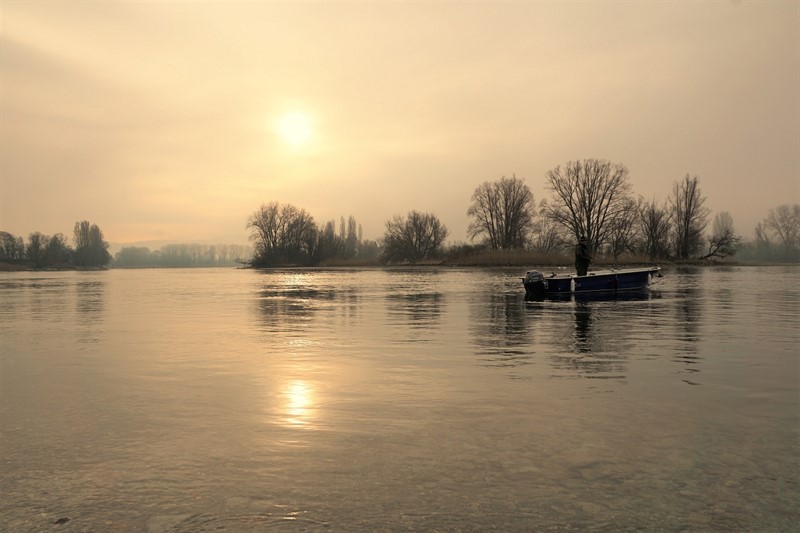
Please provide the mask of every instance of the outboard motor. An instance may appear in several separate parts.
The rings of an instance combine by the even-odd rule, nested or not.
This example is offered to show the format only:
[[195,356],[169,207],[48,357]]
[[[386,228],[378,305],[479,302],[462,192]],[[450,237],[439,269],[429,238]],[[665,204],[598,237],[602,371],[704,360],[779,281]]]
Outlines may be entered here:
[[523,283],[527,294],[531,296],[540,297],[544,297],[546,283],[543,274],[538,271],[528,271],[523,279]]

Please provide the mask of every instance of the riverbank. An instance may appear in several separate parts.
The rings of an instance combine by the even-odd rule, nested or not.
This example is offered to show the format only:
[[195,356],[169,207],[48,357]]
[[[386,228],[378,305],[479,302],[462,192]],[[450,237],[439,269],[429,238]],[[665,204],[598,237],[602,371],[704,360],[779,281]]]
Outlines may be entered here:
[[68,265],[64,265],[53,267],[37,268],[31,263],[26,262],[20,263],[16,263],[0,262],[0,272],[34,271],[38,272],[57,271],[99,271],[108,270],[110,267],[80,267]]
[[[286,268],[361,268],[404,267],[411,268],[420,267],[459,267],[492,268],[501,267],[540,268],[573,268],[573,261],[565,256],[518,253],[499,253],[421,261],[420,262],[388,265],[376,259],[367,260],[357,259],[328,261],[317,265],[302,265],[290,264],[255,267],[241,264],[233,268],[255,269]],[[650,261],[642,257],[622,257],[615,261],[611,258],[603,258],[592,264],[590,270],[624,267],[633,267],[657,265],[662,266],[762,266],[796,264],[798,263],[760,262],[742,262],[730,259],[718,260]],[[187,268],[155,265],[128,267],[78,267],[67,265],[56,267],[37,268],[31,263],[14,263],[0,262],[0,272],[32,271],[37,272],[60,271],[98,271],[114,269],[154,269]],[[188,268],[215,268],[219,265],[197,266]]]

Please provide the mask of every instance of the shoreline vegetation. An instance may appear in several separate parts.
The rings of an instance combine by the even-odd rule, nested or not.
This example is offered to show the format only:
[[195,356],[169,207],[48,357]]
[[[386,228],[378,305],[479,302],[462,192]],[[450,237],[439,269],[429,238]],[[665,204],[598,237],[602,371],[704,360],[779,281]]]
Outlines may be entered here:
[[87,221],[75,222],[73,249],[61,233],[50,236],[32,232],[27,240],[0,230],[0,270],[70,270],[116,268],[179,268],[234,267],[257,269],[303,267],[307,268],[413,266],[474,267],[573,268],[575,243],[586,241],[585,251],[594,259],[593,268],[637,265],[800,264],[800,204],[784,204],[770,210],[768,216],[756,226],[756,241],[746,241],[734,228],[733,217],[726,211],[716,213],[708,233],[710,210],[705,207],[697,175],[675,182],[666,203],[634,197],[626,166],[605,160],[585,159],[554,168],[546,175],[554,196],[537,204],[525,181],[514,176],[484,183],[475,188],[467,214],[472,219],[466,232],[470,242],[448,242],[449,231],[436,214],[410,210],[406,216],[396,215],[385,223],[385,234],[375,240],[363,238],[362,228],[353,215],[319,225],[308,211],[290,204],[267,203],[252,213],[246,224],[252,246],[225,244],[169,244],[156,251],[144,246],[124,246],[112,257],[100,227]]
[[[30,271],[35,272],[68,271],[84,271],[163,269],[185,268],[190,269],[215,268],[232,268],[254,270],[305,269],[348,268],[465,268],[469,267],[482,268],[518,267],[528,269],[543,268],[574,269],[574,261],[568,254],[546,254],[516,251],[498,251],[432,259],[414,262],[386,264],[377,258],[357,259],[333,259],[313,266],[289,263],[266,266],[254,266],[246,262],[239,262],[227,264],[199,265],[192,266],[176,265],[108,266],[82,267],[67,264],[43,267],[37,267],[31,262],[26,261],[13,263],[0,261],[0,272]],[[600,257],[591,265],[590,270],[654,265],[667,266],[763,266],[800,265],[796,262],[764,261],[740,261],[733,258],[717,259],[666,260],[652,261],[645,257],[626,255],[615,260],[611,257]]]

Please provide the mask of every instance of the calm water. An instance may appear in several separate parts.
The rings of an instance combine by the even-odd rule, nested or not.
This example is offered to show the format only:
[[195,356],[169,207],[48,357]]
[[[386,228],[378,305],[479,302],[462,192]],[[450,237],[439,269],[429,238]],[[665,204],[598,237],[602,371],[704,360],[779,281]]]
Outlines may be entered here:
[[297,531],[630,529],[720,531],[790,531],[799,527],[800,361],[800,268],[742,268],[670,269],[647,296],[623,300],[526,302],[521,286],[522,269],[470,270],[323,270],[264,272],[214,269],[0,274],[0,466],[0,529],[4,531]]

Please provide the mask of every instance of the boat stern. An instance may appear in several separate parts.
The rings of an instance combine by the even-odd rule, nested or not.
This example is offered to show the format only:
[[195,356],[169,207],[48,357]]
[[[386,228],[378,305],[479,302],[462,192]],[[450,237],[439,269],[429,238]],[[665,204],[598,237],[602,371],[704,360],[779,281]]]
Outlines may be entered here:
[[526,292],[526,293],[534,295],[544,295],[547,284],[542,273],[538,271],[533,270],[531,271],[527,271],[525,275],[522,279]]

